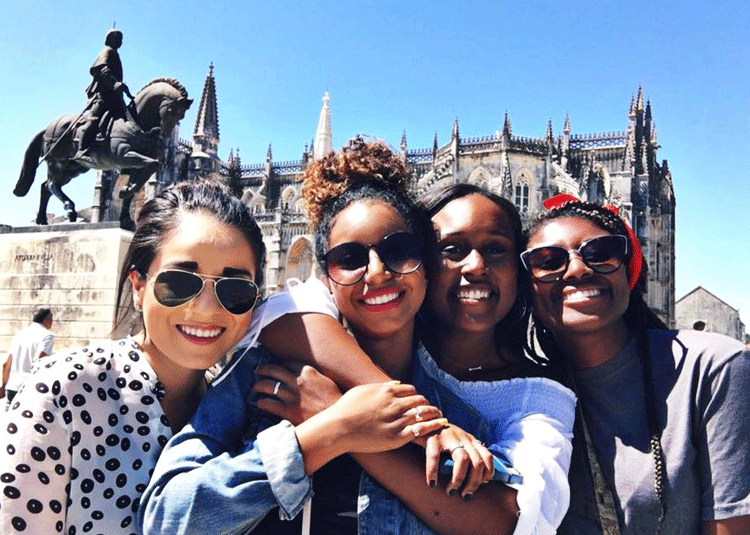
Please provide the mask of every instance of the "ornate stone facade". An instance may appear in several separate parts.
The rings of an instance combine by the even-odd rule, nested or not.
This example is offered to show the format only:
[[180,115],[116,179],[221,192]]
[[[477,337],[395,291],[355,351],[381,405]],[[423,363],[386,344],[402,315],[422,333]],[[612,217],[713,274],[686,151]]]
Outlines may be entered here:
[[[513,134],[507,113],[502,131],[484,137],[461,137],[458,119],[453,124],[451,139],[439,146],[436,135],[432,148],[409,149],[405,132],[400,142],[400,153],[410,169],[414,194],[419,196],[430,189],[461,182],[479,183],[512,200],[527,220],[543,208],[542,200],[564,191],[585,200],[616,206],[633,227],[642,244],[649,268],[648,302],[661,317],[673,325],[675,315],[674,262],[675,200],[671,175],[666,161],[657,161],[658,142],[650,104],[645,102],[640,87],[624,118],[625,130],[619,132],[574,134],[567,114],[561,132],[555,136],[551,121],[546,125],[546,136],[539,138],[524,137]],[[195,178],[212,174],[223,178],[252,206],[264,232],[268,253],[267,290],[271,292],[282,288],[288,277],[306,278],[314,269],[313,246],[301,202],[299,177],[308,163],[331,149],[331,126],[328,93],[325,94],[317,131],[309,146],[305,146],[298,161],[275,162],[270,145],[264,163],[245,165],[240,162],[239,150],[231,152],[226,163],[218,158],[219,132],[215,82],[212,65],[205,83],[192,143],[174,138],[170,151],[173,164],[162,170],[158,181],[163,185],[184,176]]]

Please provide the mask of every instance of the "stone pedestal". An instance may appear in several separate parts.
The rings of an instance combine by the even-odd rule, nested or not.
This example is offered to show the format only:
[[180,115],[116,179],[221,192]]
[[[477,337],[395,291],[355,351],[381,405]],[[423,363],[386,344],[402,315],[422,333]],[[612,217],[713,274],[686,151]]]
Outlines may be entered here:
[[55,351],[85,345],[96,339],[108,338],[114,326],[116,289],[120,266],[132,236],[131,232],[121,229],[116,221],[92,224],[68,224],[47,226],[12,228],[0,227],[0,356],[6,352],[15,333],[30,322],[33,308],[38,305],[50,306],[54,316]]

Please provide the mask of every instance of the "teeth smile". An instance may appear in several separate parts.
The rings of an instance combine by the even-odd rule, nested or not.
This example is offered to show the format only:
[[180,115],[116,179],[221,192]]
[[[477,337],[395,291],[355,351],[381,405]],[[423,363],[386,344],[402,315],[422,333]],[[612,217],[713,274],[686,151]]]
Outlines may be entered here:
[[604,293],[603,289],[580,289],[567,294],[564,297],[564,301],[580,301],[599,296]]
[[462,290],[458,292],[458,299],[467,299],[476,300],[485,299],[489,298],[490,294],[490,290],[480,290],[475,289],[471,290]]
[[178,325],[178,328],[183,332],[189,335],[201,338],[214,338],[218,336],[222,332],[223,328],[209,329],[203,329],[181,325]]
[[366,297],[362,300],[368,305],[379,305],[387,303],[395,300],[399,297],[399,293],[397,292],[371,297]]

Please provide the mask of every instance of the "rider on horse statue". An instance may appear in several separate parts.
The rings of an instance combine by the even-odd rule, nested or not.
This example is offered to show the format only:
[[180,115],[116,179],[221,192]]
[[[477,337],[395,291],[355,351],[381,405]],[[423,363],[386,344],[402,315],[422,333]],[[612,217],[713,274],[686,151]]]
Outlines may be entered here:
[[122,45],[123,35],[119,30],[112,29],[106,35],[104,48],[98,55],[90,69],[93,80],[86,90],[89,101],[90,110],[87,117],[80,130],[78,152],[73,158],[77,160],[88,158],[88,150],[91,146],[99,130],[105,130],[105,127],[117,118],[127,119],[126,108],[123,97],[123,93],[132,100],[133,98],[127,86],[123,82],[123,72],[121,60],[117,49]]

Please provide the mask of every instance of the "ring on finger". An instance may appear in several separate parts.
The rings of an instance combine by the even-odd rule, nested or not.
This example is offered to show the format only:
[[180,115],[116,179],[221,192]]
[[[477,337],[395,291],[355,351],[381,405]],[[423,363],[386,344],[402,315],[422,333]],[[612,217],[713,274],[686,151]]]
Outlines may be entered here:
[[422,407],[418,406],[414,408],[415,418],[416,422],[421,422],[423,418],[422,413]]
[[421,426],[417,424],[414,424],[410,426],[413,434],[415,438],[419,437],[421,433]]
[[455,446],[450,450],[450,454],[452,455],[454,451],[455,451],[458,449],[464,449],[465,447],[463,443],[461,442],[459,442],[459,444]]
[[275,396],[277,396],[279,392],[280,388],[282,384],[281,381],[277,381],[274,387],[272,395]]

